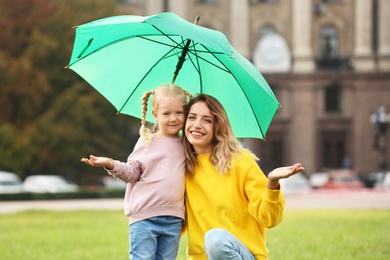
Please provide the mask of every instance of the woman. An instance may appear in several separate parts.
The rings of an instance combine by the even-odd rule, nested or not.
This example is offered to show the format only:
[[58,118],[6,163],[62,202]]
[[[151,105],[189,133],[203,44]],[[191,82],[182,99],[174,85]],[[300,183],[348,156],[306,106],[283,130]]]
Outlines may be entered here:
[[266,236],[265,229],[274,227],[282,221],[285,202],[279,183],[279,179],[286,178],[305,169],[299,163],[286,167],[278,168],[269,173],[267,178],[256,163],[256,156],[248,150],[244,149],[234,136],[226,113],[220,102],[213,97],[205,94],[199,94],[187,104],[185,113],[186,117],[184,144],[186,152],[186,225],[188,233],[188,259],[268,259],[268,251],[266,247]]

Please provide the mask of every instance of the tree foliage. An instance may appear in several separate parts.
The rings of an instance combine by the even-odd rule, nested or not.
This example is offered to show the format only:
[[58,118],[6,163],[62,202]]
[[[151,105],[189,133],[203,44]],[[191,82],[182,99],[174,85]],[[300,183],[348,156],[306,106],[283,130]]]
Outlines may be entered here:
[[128,116],[118,115],[110,103],[72,71],[64,69],[70,58],[74,37],[73,26],[116,14],[115,1],[91,0],[0,0],[0,26],[2,30],[0,44],[0,169],[17,172],[22,178],[32,174],[59,174],[66,175],[80,183],[105,173],[81,164],[80,158],[94,154],[125,160],[131,151],[137,137],[137,120]]

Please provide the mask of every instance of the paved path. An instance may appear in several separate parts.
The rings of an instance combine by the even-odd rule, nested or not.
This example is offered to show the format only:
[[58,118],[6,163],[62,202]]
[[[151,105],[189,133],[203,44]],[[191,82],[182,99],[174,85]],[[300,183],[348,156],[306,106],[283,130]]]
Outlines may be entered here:
[[11,213],[28,210],[33,210],[37,209],[42,210],[48,210],[61,211],[81,209],[88,210],[114,210],[123,209],[123,199],[84,199],[62,200],[46,200],[24,201],[0,201],[0,214],[4,214]]
[[[286,196],[286,210],[319,209],[375,209],[390,210],[390,190],[371,190],[365,189],[357,191],[341,191],[315,190],[310,192]],[[123,199],[103,199],[57,200],[27,201],[0,201],[0,214],[5,214],[28,210],[38,209],[43,210],[52,210],[56,211],[82,209],[89,210],[119,210],[123,209]]]
[[315,209],[375,209],[390,210],[390,189],[384,190],[363,189],[354,191],[348,190],[314,190],[308,193],[296,194],[295,195],[286,197],[286,210]]

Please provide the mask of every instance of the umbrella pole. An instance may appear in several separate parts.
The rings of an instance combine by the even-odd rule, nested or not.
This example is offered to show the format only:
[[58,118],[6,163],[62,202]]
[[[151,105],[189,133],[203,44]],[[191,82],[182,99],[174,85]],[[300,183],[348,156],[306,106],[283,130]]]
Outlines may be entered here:
[[[175,81],[183,64],[185,60],[185,56],[186,56],[189,49],[189,44],[190,46],[191,41],[192,40],[188,39],[184,48],[183,49],[183,50],[176,66],[176,71],[175,69],[174,75],[172,80],[172,84],[176,82]],[[197,16],[194,22],[195,25],[198,25],[200,18],[200,16]]]

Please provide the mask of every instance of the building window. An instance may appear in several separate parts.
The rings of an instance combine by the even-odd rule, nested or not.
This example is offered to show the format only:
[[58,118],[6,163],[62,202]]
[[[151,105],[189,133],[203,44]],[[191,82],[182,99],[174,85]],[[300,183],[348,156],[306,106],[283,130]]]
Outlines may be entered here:
[[319,53],[316,59],[316,65],[318,70],[353,70],[353,65],[351,61],[350,57],[344,56],[346,57],[339,57],[339,33],[336,27],[332,26],[326,26],[321,29],[319,39]]
[[325,112],[328,113],[341,113],[342,109],[342,96],[341,89],[338,85],[334,85],[326,88],[325,89]]
[[321,29],[320,40],[320,44],[321,58],[324,59],[333,59],[337,58],[338,54],[338,32],[336,28],[332,26],[327,26]]

